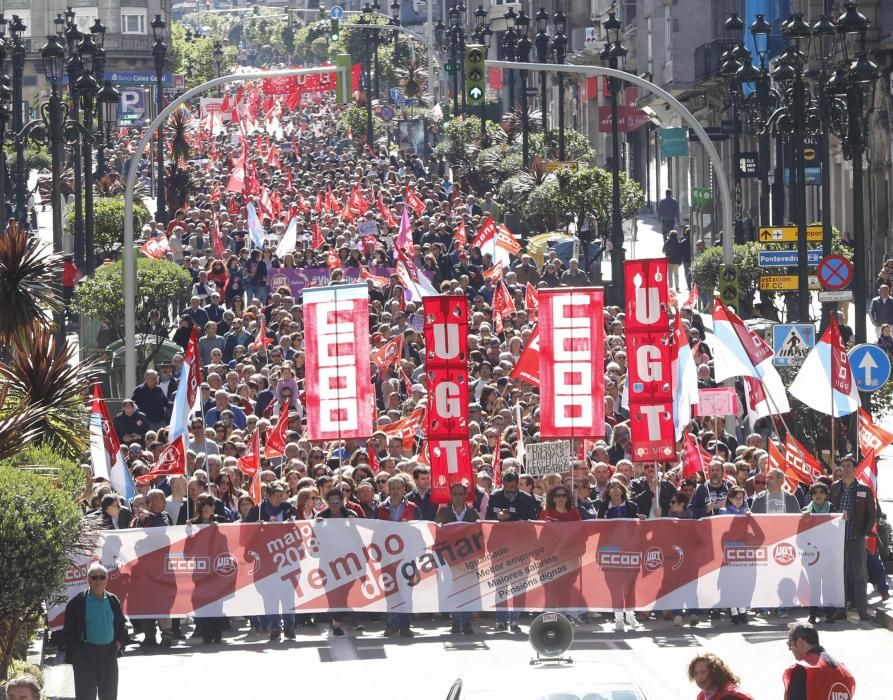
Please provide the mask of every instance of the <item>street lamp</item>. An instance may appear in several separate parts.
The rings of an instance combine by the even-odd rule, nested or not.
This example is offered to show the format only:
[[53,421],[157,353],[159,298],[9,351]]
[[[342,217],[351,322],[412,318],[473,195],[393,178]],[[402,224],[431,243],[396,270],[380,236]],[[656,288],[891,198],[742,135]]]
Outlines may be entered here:
[[215,65],[215,74],[218,79],[221,75],[221,69],[224,56],[223,47],[221,41],[215,40],[213,44],[213,58]]
[[[24,67],[26,55],[26,51],[23,39],[27,27],[18,15],[13,15],[9,27],[9,31],[12,38],[12,112],[11,125],[14,133],[19,133],[23,127],[23,101],[22,96]],[[27,184],[25,174],[26,170],[24,152],[24,143],[17,140],[15,145],[16,155],[16,169],[17,175],[15,189],[16,212],[15,217],[23,227],[27,222]]]
[[[523,68],[520,72],[521,84],[520,88],[522,129],[522,160],[525,168],[529,167],[529,121],[527,91],[527,83],[528,71]],[[528,63],[533,45],[529,37],[530,18],[526,14],[522,8],[516,20],[520,35],[515,47],[517,62]]]
[[[620,170],[619,95],[623,88],[622,83],[617,78],[608,78],[611,115],[612,155],[612,208],[610,240],[612,247],[611,255],[613,303],[621,305],[625,294],[625,256],[620,187]],[[616,15],[616,3],[612,3],[607,19],[603,25],[606,36],[606,44],[600,55],[603,66],[614,69],[622,68],[627,52],[620,41],[621,24]],[[564,160],[563,138],[560,138],[560,159]],[[560,115],[560,127],[563,128],[563,119]],[[563,105],[563,100],[559,98],[559,105]]]
[[[450,61],[452,66],[453,84],[453,116],[464,113],[466,100],[465,101],[464,89],[460,89],[460,74],[462,74],[461,79],[464,86],[464,73],[461,69],[461,61],[464,56],[464,49],[465,39],[463,23],[465,18],[465,6],[461,1],[451,7],[448,12],[449,26],[448,30]],[[462,107],[460,113],[460,98]]]
[[866,304],[868,296],[866,269],[866,234],[863,207],[864,201],[863,158],[868,136],[868,126],[865,110],[873,111],[877,81],[880,75],[877,65],[868,58],[865,45],[866,35],[871,22],[859,11],[856,2],[847,2],[844,13],[837,20],[837,28],[843,60],[826,84],[827,92],[845,99],[845,109],[831,111],[832,128],[842,140],[844,157],[852,161],[853,193],[854,288],[856,319],[854,330],[856,343],[867,342],[866,315]]
[[[367,146],[371,149],[374,144],[374,130],[372,106],[372,86],[371,63],[372,53],[371,42],[375,41],[375,30],[367,29],[363,29],[364,42],[366,47],[366,54],[364,64],[364,74],[366,105],[366,126]],[[363,10],[363,14],[357,21],[358,24],[365,26],[371,23],[371,6],[367,3]]]
[[[561,65],[565,63],[567,42],[567,38],[565,33],[567,25],[567,18],[559,6],[554,13],[552,18],[555,31],[555,35],[552,41],[552,49],[555,63]],[[558,71],[558,118],[559,140],[559,161],[565,161],[565,139],[564,112],[565,108],[564,99],[564,78],[563,73]]]
[[[549,14],[542,5],[535,16],[537,31],[534,41],[537,53],[537,59],[539,63],[547,63],[551,41],[547,28],[549,20]],[[547,101],[548,79],[546,71],[540,72],[541,90],[541,108],[543,131],[546,132],[547,114]]]
[[[77,85],[84,71],[84,67],[80,56],[77,51],[78,45],[83,36],[74,22],[75,14],[70,7],[65,14],[66,23],[62,34],[65,40],[66,57],[65,66],[68,77],[69,92],[72,117],[77,122],[80,118],[80,109]],[[73,148],[73,159],[72,167],[74,203],[74,244],[73,249],[75,262],[80,270],[85,270],[84,219],[84,205],[81,167],[82,163],[80,144],[76,143]]]
[[[92,72],[98,88],[105,83],[105,68],[106,56],[104,45],[106,27],[97,19],[90,29],[92,41],[95,48],[92,58],[93,68]],[[105,150],[108,140],[104,141],[100,139],[97,146],[97,163],[96,172],[102,177],[105,173],[106,168],[105,155]],[[101,110],[97,110],[98,133],[103,133],[103,114]],[[114,123],[109,128],[117,125],[117,110]]]
[[[474,13],[476,27],[474,41],[484,47],[484,56],[487,57],[492,41],[493,32],[486,20],[489,13],[480,4]],[[486,93],[481,99],[481,111],[480,115],[481,125],[481,147],[488,146],[486,125],[487,119]]]
[[[160,14],[156,14],[151,24],[154,42],[152,51],[156,75],[156,112],[160,113],[163,109],[163,77],[167,48],[163,40],[165,35],[166,23]],[[163,223],[167,222],[164,181],[165,181],[164,164],[164,125],[158,127],[156,140],[158,172],[156,180],[156,221]]]
[[[510,6],[503,15],[506,27],[502,40],[502,47],[506,61],[514,61],[516,57],[517,32],[515,30],[515,26],[516,15],[513,7]],[[508,99],[508,106],[510,110],[515,103],[514,76],[514,71],[510,70],[507,77]]]
[[[96,64],[100,49],[93,37],[92,28],[91,33],[84,36],[78,48],[84,69],[80,78],[74,87],[83,103],[84,127],[88,133],[93,134],[94,99],[99,90],[99,84],[96,77]],[[82,157],[84,169],[85,195],[85,265],[84,269],[86,274],[92,274],[95,268],[94,212],[93,211],[93,184],[94,176],[92,163],[93,139],[85,139],[82,145]],[[103,30],[96,34],[104,37],[104,27],[94,25],[94,28]],[[102,151],[104,144],[100,143],[97,148]]]

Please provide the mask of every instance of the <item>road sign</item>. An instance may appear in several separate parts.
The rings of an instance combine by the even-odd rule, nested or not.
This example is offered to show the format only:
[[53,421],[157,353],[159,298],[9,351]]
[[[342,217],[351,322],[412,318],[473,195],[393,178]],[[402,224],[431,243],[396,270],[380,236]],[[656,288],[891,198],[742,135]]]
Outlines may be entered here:
[[886,351],[876,345],[868,344],[860,344],[850,350],[848,356],[854,380],[858,389],[865,392],[872,392],[880,388],[889,380],[891,372],[891,363]]
[[345,14],[343,7],[337,5],[332,7],[329,11],[329,15],[330,19],[339,20],[344,18]]
[[854,298],[853,290],[840,290],[838,291],[818,291],[818,299],[820,303],[852,302]]
[[724,265],[720,273],[719,290],[720,296],[724,304],[732,307],[737,312],[739,308],[739,271],[737,266],[733,265]]
[[468,98],[472,101],[480,101],[483,97],[483,92],[480,87],[474,86],[468,90]]
[[[758,254],[759,267],[797,267],[799,259],[798,251],[794,250],[783,250],[781,251],[760,251]],[[820,263],[822,258],[822,251],[819,249],[813,249],[808,251],[808,262],[809,266],[814,267]]]
[[394,118],[395,114],[394,109],[388,105],[383,105],[380,110],[379,116],[382,120],[386,122],[390,122]]
[[144,126],[149,123],[148,101],[146,98],[146,88],[136,87],[119,88],[120,98],[118,117],[118,126],[127,127],[133,127]]
[[565,170],[576,171],[578,168],[578,161],[546,161],[545,166],[546,172],[551,173]]
[[[786,242],[796,242],[798,239],[798,228],[795,226],[784,226],[782,227],[761,227],[759,230],[759,242],[763,244],[768,244]],[[807,242],[821,242],[822,238],[822,226],[811,226],[807,228]]]
[[854,273],[853,265],[844,257],[836,254],[832,254],[825,257],[820,263],[817,270],[817,274],[824,289],[832,291],[842,290],[849,286],[852,281]]
[[756,177],[758,174],[758,169],[759,157],[757,152],[743,152],[739,154],[738,163],[738,172],[741,177]]
[[802,364],[810,350],[815,344],[815,327],[811,324],[774,324],[773,329],[773,348],[775,355],[773,359],[773,364],[786,367],[795,366]]
[[677,157],[687,157],[689,154],[689,149],[687,136],[688,130],[684,128],[664,128],[660,130],[660,149],[662,158]]
[[[764,275],[760,277],[760,291],[782,292],[785,291],[795,291],[799,289],[799,280],[797,275]],[[813,275],[809,275],[809,289],[814,290],[819,290],[820,286],[817,276]]]

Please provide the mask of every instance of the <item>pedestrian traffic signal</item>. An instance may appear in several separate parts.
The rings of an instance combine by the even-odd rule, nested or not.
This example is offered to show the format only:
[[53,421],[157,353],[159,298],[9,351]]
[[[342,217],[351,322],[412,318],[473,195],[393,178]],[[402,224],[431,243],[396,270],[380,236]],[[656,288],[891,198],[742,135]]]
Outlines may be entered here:
[[464,67],[466,98],[467,104],[478,105],[483,103],[486,90],[486,68],[485,64],[486,54],[486,48],[482,45],[472,45],[466,45]]
[[340,21],[334,18],[330,20],[331,29],[330,32],[330,37],[331,41],[338,41],[340,33]]

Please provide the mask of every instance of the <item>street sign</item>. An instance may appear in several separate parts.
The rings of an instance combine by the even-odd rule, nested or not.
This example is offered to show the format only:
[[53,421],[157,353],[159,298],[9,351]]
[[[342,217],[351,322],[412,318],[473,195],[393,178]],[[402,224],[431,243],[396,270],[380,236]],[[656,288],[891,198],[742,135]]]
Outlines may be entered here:
[[854,380],[859,391],[872,392],[880,388],[889,380],[891,372],[891,363],[886,351],[876,345],[868,344],[860,344],[850,350],[848,356]]
[[567,170],[574,171],[578,169],[578,161],[546,161],[545,166],[546,172],[550,173],[554,172]]
[[[760,267],[796,267],[800,258],[797,250],[783,250],[781,251],[760,251],[758,254],[758,262]],[[809,266],[814,267],[820,263],[822,258],[822,251],[819,249],[812,249],[808,251],[808,262]]]
[[146,88],[136,87],[119,88],[120,96],[118,119],[118,126],[127,127],[133,127],[144,126],[149,123],[148,101],[146,97],[147,92]]
[[852,302],[854,298],[853,290],[840,290],[838,291],[818,291],[818,299],[820,303]]
[[[114,85],[119,89],[123,86],[138,86],[140,85],[153,86],[157,85],[157,78],[154,72],[140,71],[114,71],[106,74],[106,79],[111,80]],[[170,88],[175,87],[175,83],[174,76],[169,72],[162,73],[162,84],[164,88]],[[67,82],[67,74],[63,74],[64,78],[63,82]]]
[[446,62],[443,64],[446,72],[450,74],[457,73],[459,70],[459,64],[455,62]]
[[329,15],[330,19],[339,20],[344,19],[345,13],[343,7],[337,5],[332,7],[329,11]]
[[749,178],[758,176],[758,152],[743,152],[739,154],[738,165],[738,171],[740,176]]
[[[759,232],[759,242],[763,244],[767,244],[787,242],[796,242],[798,239],[798,228],[795,226],[782,226],[780,227],[760,227]],[[807,228],[807,242],[822,242],[822,226],[811,226]]]
[[773,365],[786,367],[801,365],[810,351],[815,346],[815,327],[811,324],[774,324],[773,329],[773,348],[774,352]]
[[380,110],[379,116],[383,121],[388,122],[392,121],[395,115],[394,109],[388,105],[383,105]]
[[660,146],[662,158],[679,157],[687,157],[689,154],[689,149],[687,136],[688,130],[684,128],[664,128],[660,130]]
[[[760,291],[778,292],[789,291],[795,291],[799,289],[799,280],[797,275],[764,275],[760,277]],[[814,290],[819,290],[820,286],[817,276],[813,275],[809,275],[809,289]]]
[[854,274],[854,267],[847,259],[839,255],[833,254],[825,257],[820,263],[817,270],[817,274],[824,290],[836,291],[844,289],[849,286],[852,281]]
[[[713,127],[705,126],[703,128],[710,141],[723,141],[728,140],[729,136],[721,127]],[[699,137],[693,129],[687,130],[688,140],[694,142],[699,141]]]
[[691,187],[691,196],[692,206],[699,209],[709,206],[712,201],[712,191],[710,188],[700,187]]
[[480,101],[483,97],[483,92],[480,87],[474,86],[469,89],[468,93],[468,97],[473,101]]

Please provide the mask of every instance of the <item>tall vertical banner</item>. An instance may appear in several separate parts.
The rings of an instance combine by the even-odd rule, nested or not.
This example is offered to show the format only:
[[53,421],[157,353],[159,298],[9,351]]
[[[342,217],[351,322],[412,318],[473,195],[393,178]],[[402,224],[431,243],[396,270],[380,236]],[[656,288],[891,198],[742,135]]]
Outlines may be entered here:
[[539,290],[540,386],[541,419],[540,430],[542,438],[565,437],[576,438],[604,436],[604,291],[599,288],[557,288]]
[[373,433],[372,405],[373,401],[369,364],[368,287],[364,284],[307,288],[303,293],[305,324],[307,427],[309,440],[353,439],[367,437]]
[[625,262],[626,292],[626,331],[632,456],[635,461],[663,461],[675,458],[675,431],[673,413],[672,363],[668,306],[667,259],[646,260],[630,260]]
[[471,490],[474,483],[470,453],[468,421],[468,302],[465,296],[424,297],[425,370],[428,384],[427,423],[427,443],[432,479],[432,502],[437,503],[448,503],[450,485],[461,482]]

